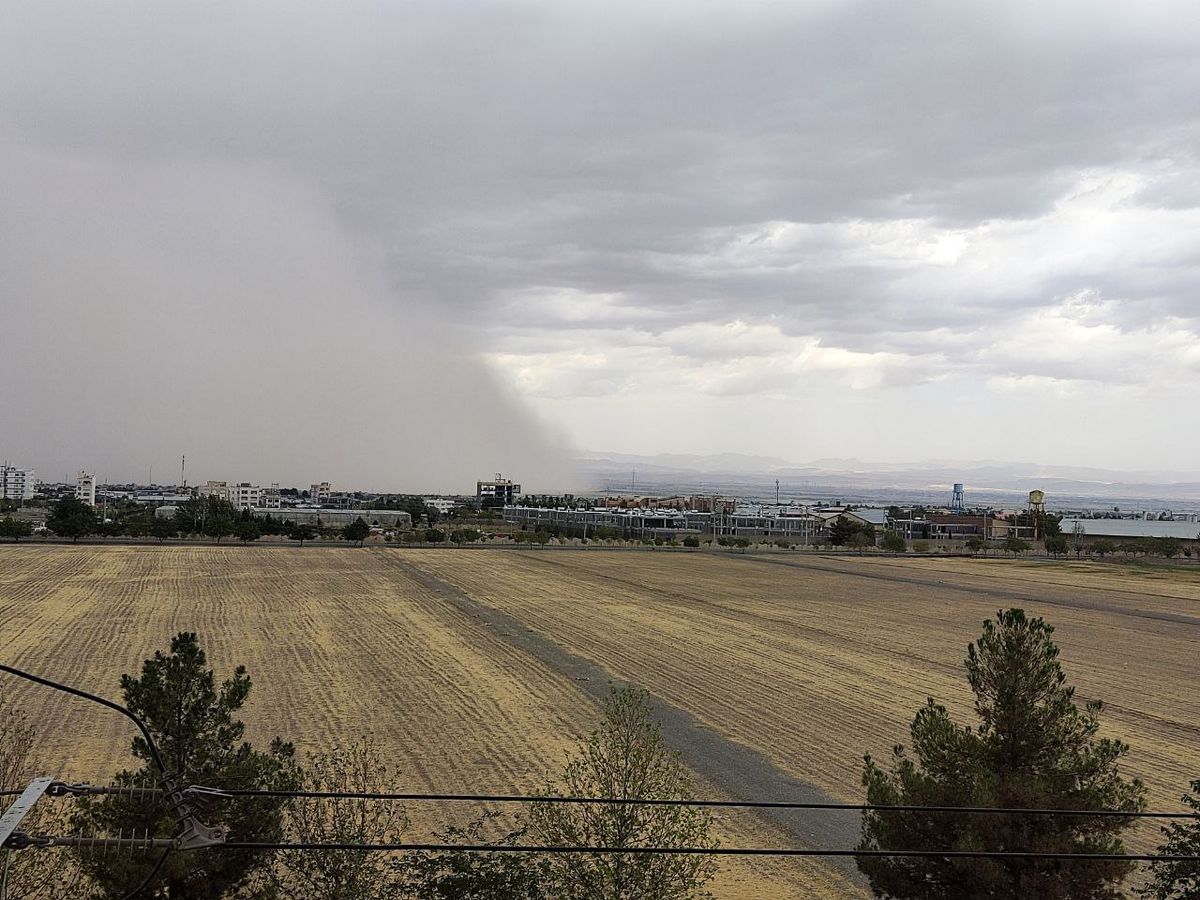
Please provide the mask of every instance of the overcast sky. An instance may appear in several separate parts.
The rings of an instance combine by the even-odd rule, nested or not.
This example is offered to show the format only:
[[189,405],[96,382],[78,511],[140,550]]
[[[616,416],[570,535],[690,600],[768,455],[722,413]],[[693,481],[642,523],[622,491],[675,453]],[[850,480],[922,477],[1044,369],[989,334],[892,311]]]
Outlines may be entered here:
[[7,3],[0,14],[0,378],[0,456],[39,467],[46,479],[87,467],[113,479],[172,475],[184,451],[195,477],[294,482],[329,479],[347,487],[470,490],[474,479],[503,469],[533,487],[567,484],[566,457],[580,450],[762,453],[800,461],[834,455],[897,461],[947,457],[1027,460],[1142,469],[1200,470],[1200,15],[1193,1],[1117,3],[604,2],[68,2]]

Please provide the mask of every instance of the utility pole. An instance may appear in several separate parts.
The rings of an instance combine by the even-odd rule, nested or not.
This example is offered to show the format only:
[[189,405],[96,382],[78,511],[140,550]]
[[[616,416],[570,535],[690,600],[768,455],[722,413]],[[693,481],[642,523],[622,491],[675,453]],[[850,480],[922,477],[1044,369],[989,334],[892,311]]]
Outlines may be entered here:
[[780,483],[778,479],[775,480],[776,506],[777,508],[780,504]]

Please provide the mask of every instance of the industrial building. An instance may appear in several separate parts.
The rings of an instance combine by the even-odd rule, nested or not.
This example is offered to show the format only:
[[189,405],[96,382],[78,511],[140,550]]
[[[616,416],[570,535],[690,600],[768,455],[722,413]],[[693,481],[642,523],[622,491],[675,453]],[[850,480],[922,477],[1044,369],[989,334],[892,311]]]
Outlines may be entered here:
[[805,508],[792,506],[760,506],[756,507],[737,507],[731,512],[715,512],[710,518],[712,533],[718,536],[779,539],[801,544],[818,543],[827,530],[827,520]]
[[691,533],[697,534],[708,530],[709,514],[689,512],[672,509],[617,509],[555,508],[520,506],[506,506],[503,511],[504,521],[532,530],[562,530],[588,537],[595,535],[597,528],[616,529],[625,537],[660,537],[669,538]]
[[274,520],[297,524],[308,524],[322,526],[345,526],[360,518],[370,525],[407,529],[412,527],[412,520],[409,513],[396,510],[358,510],[320,509],[299,507],[270,510],[264,509],[251,511],[256,514],[270,515]]

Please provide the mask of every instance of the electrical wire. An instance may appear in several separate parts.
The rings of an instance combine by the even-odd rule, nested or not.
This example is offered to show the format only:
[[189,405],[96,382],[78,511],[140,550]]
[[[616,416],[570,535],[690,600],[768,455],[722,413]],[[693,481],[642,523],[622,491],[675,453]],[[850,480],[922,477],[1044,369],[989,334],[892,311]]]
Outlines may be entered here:
[[232,797],[269,797],[299,799],[353,799],[387,801],[433,802],[546,803],[551,804],[622,805],[721,808],[753,808],[833,811],[956,814],[1038,815],[1056,817],[1104,817],[1158,819],[1194,819],[1200,817],[1200,813],[1108,810],[1075,810],[1056,808],[963,807],[955,806],[889,805],[750,800],[709,800],[658,798],[602,798],[578,796],[509,795],[318,791],[255,789],[218,789],[220,793]]
[[[0,663],[0,671],[61,692],[97,703],[126,717],[138,727],[150,752],[152,759],[163,778],[167,778],[168,774],[159,749],[147,725],[130,710],[100,696]],[[146,889],[162,868],[173,848],[166,848],[146,878],[132,892],[127,894],[122,900],[133,900]]]
[[139,885],[132,891],[124,895],[120,900],[135,900],[151,883],[155,879],[165,863],[173,848],[167,848],[159,857],[155,865]]
[[155,765],[165,777],[167,772],[158,748],[146,724],[137,716],[129,710],[111,701],[88,692],[41,677],[4,664],[0,664],[1,671],[46,687],[100,704],[126,717],[139,728],[148,746]]
[[[1075,810],[1060,808],[989,807],[857,804],[790,801],[680,799],[670,798],[603,798],[579,796],[553,796],[531,795],[280,790],[264,789],[206,789],[206,797],[214,798],[348,799],[353,800],[421,802],[537,803],[556,804],[654,806],[715,808],[756,808],[790,810],[978,815],[1008,815],[1062,817],[1096,817],[1173,820],[1200,819],[1200,812],[1182,812],[1101,810]],[[87,795],[127,795],[133,792],[140,796],[164,793],[160,788],[142,787],[72,785],[62,794]],[[0,791],[0,795],[17,795],[22,791]],[[198,786],[183,789],[185,794]]]
[[833,849],[737,847],[601,847],[577,845],[512,845],[429,843],[378,843],[370,844],[342,843],[228,842],[220,846],[229,849],[271,851],[452,852],[579,854],[693,855],[729,856],[827,857],[987,858],[1045,860],[1199,862],[1200,855],[1117,854],[1026,851],[948,850],[849,850]]

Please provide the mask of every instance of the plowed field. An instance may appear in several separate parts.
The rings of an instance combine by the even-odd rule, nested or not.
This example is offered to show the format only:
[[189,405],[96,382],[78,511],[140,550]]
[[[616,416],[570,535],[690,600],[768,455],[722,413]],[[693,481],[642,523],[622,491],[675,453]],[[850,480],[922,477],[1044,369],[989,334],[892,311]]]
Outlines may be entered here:
[[[1200,776],[1200,578],[1178,571],[1160,574],[1120,566],[1027,564],[1000,560],[922,560],[657,552],[184,547],[0,547],[0,659],[116,698],[117,679],[181,630],[197,631],[219,675],[244,662],[256,684],[244,713],[255,741],[278,733],[314,750],[367,731],[395,755],[406,790],[516,792],[538,787],[560,771],[563,753],[592,726],[607,679],[631,681],[652,691],[666,729],[711,796],[818,796],[857,801],[862,753],[886,755],[927,695],[937,697],[965,720],[971,706],[961,666],[967,644],[999,606],[1019,605],[1056,623],[1065,666],[1081,697],[1106,700],[1105,732],[1132,744],[1128,770],[1146,779],[1156,807],[1173,809],[1188,780]],[[4,679],[0,687],[34,713],[42,730],[39,756],[47,774],[103,780],[128,762],[129,729],[112,713]],[[725,861],[714,891],[720,897],[864,897],[838,866],[805,861]],[[826,843],[854,835],[853,821],[771,819],[738,812],[721,818],[724,843]]]

